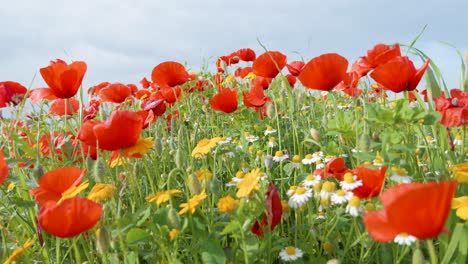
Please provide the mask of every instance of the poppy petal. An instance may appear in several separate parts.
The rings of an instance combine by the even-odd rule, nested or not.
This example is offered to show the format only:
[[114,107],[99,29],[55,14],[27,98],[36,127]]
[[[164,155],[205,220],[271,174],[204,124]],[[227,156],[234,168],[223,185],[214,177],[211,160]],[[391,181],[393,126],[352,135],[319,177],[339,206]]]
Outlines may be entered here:
[[134,145],[137,141],[141,132],[143,124],[143,120],[139,114],[131,111],[121,110],[113,112],[105,122],[95,125],[93,129],[97,139],[99,148],[111,151],[130,147]]
[[330,53],[321,55],[310,60],[304,67],[298,77],[298,78],[304,86],[308,88],[320,90],[327,91],[331,90],[342,81],[345,77],[348,65],[348,60],[340,55],[335,53]]
[[256,75],[268,78],[273,78],[285,67],[287,60],[287,56],[278,51],[268,51],[259,56],[252,64],[253,73]]
[[184,66],[177,62],[172,61],[169,61],[158,64],[160,65],[155,66],[152,72],[151,76],[152,82],[161,87],[165,87],[167,86],[172,87],[183,84],[188,81],[189,75]]
[[228,113],[234,112],[237,108],[238,107],[237,98],[237,91],[236,89],[232,89],[226,88],[227,89],[222,89],[219,93],[214,96],[209,102],[211,106],[214,110],[223,112]]
[[57,98],[51,89],[47,88],[38,88],[30,90],[28,97],[31,99],[32,103],[38,103],[43,99],[50,100],[55,99]]
[[55,206],[42,209],[39,215],[39,223],[42,229],[55,236],[63,238],[73,237],[94,227],[100,219],[102,214],[102,206],[99,204],[87,199],[78,197],[72,197],[74,198],[67,199]]
[[391,223],[389,223],[385,210],[381,210],[379,211],[369,211],[364,213],[363,218],[363,222],[369,234],[375,241],[382,242],[388,242],[393,240],[397,235],[401,233],[399,230],[395,229]]
[[4,152],[0,150],[0,185],[1,185],[5,182],[7,178],[9,173],[9,169],[8,165],[5,160],[3,153]]
[[79,112],[80,105],[79,101],[73,98],[64,99],[60,98],[56,100],[52,103],[52,104],[48,111],[49,115],[60,116],[64,116],[66,115],[71,116]]
[[406,57],[396,57],[390,61],[377,67],[370,75],[374,80],[385,87],[385,88],[397,93],[402,91],[407,90],[408,84],[413,77],[415,73],[415,69],[413,63]]
[[131,90],[128,86],[121,83],[113,83],[99,90],[98,94],[101,99],[103,102],[120,103],[124,102],[126,98],[132,95],[132,91]]

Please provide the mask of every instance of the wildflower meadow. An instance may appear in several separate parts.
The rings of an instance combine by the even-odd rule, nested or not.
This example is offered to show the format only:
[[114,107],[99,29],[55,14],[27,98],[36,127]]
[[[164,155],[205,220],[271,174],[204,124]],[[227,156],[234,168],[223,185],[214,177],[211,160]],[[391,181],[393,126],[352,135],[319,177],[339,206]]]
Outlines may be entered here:
[[464,264],[468,262],[468,52],[460,55],[460,72],[448,73],[460,76],[460,87],[447,87],[436,63],[413,44],[381,44],[363,48],[363,55],[353,62],[337,53],[319,54],[313,58],[292,61],[283,52],[268,49],[261,44],[257,50],[245,48],[218,57],[207,69],[197,72],[176,61],[157,62],[133,84],[120,83],[116,80],[94,84],[86,83],[86,74],[94,69],[84,61],[55,59],[45,63],[35,78],[42,78],[48,86],[21,84],[12,80],[0,80],[0,137],[0,262],[5,263],[394,263]]

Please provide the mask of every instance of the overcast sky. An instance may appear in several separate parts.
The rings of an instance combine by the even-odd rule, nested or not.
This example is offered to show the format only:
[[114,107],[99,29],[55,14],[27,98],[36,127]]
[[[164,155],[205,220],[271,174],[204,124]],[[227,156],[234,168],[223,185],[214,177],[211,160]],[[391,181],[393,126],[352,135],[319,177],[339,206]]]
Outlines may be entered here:
[[[102,81],[136,83],[144,76],[149,77],[153,67],[162,61],[173,60],[188,64],[196,72],[205,63],[213,64],[217,57],[245,47],[253,48],[258,54],[263,50],[257,42],[257,38],[271,50],[279,50],[288,55],[288,61],[303,58],[307,61],[313,57],[328,52],[338,52],[352,62],[374,45],[380,42],[391,44],[397,42],[408,45],[425,25],[429,26],[416,46],[424,51],[441,67],[449,87],[459,87],[460,61],[455,50],[439,42],[449,42],[463,52],[468,46],[468,0],[385,1],[373,0],[295,0],[283,1],[269,0],[265,1],[245,0],[228,1],[218,0],[82,0],[78,1],[48,0],[33,1],[16,0],[3,2],[0,8],[0,81],[13,80],[28,86],[34,75],[52,59],[61,58],[68,61],[82,60],[88,63],[88,71],[83,82],[86,88]],[[32,88],[45,86],[39,74],[34,81]],[[416,67],[421,65],[421,61],[415,61]]]

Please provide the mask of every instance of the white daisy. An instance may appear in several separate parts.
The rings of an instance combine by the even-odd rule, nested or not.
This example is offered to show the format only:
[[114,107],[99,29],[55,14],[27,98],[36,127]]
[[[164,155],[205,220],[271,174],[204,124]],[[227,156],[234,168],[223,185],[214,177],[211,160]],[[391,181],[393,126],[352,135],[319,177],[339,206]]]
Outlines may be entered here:
[[320,170],[318,169],[323,169],[325,168],[325,164],[320,161],[322,160],[318,160],[314,163],[316,164],[316,169]]
[[286,193],[288,197],[289,196],[293,195],[298,187],[299,186],[290,186],[290,187]]
[[321,151],[319,151],[312,154],[312,161],[314,164],[317,160],[321,160],[324,156],[324,153]]
[[318,220],[319,219],[326,219],[326,216],[324,212],[318,212],[316,219]]
[[394,242],[400,245],[405,245],[409,246],[411,245],[418,240],[415,236],[410,235],[406,233],[401,233],[394,238]]
[[327,181],[323,183],[320,193],[320,197],[326,199],[328,199],[334,192],[336,188],[336,184],[335,183],[330,181]]
[[268,126],[264,133],[265,136],[272,134],[277,132],[277,130],[272,128],[271,126]]
[[232,182],[239,183],[244,179],[245,173],[244,171],[240,170],[236,173],[236,176],[231,179]]
[[303,256],[303,253],[301,249],[295,247],[289,246],[281,250],[280,254],[279,252],[279,257],[285,262],[297,260]]
[[292,208],[297,208],[301,206],[307,202],[312,196],[312,190],[304,187],[298,187],[291,196],[288,202],[289,206]]
[[432,136],[428,135],[425,137],[427,142],[430,144],[435,143],[436,142],[436,138],[435,140]]
[[289,158],[289,156],[288,155],[283,153],[283,151],[276,151],[274,158],[273,156],[273,161],[278,162],[283,161]]
[[258,136],[250,135],[247,131],[245,134],[245,139],[249,142],[251,143],[256,141],[260,138]]
[[276,146],[277,145],[276,140],[274,137],[270,137],[269,139],[268,146],[270,148],[272,148]]
[[232,139],[231,137],[225,138],[227,137],[223,137],[222,140],[218,141],[217,143],[218,145],[222,145],[230,143]]
[[346,203],[347,202],[353,197],[353,193],[352,192],[348,192],[344,190],[337,190],[331,197],[331,202],[333,205],[337,205]]
[[327,163],[335,157],[333,156],[327,155],[326,157],[325,155],[324,162]]
[[454,145],[462,145],[463,143],[462,137],[461,134],[457,134],[453,142]]
[[362,180],[357,180],[357,176],[352,174],[348,172],[344,174],[344,181],[341,181],[340,184],[341,188],[346,191],[350,191],[358,187],[363,185],[362,182]]
[[321,176],[319,175],[309,174],[302,182],[302,184],[307,187],[311,187],[320,182],[321,180]]
[[307,154],[303,160],[302,158],[302,163],[305,165],[309,165],[313,163],[314,163],[312,154]]
[[355,217],[359,216],[359,212],[363,210],[362,209],[360,205],[360,198],[356,197],[358,196],[354,196],[349,200],[348,204],[345,209],[346,212]]
[[402,169],[392,168],[393,173],[391,177],[389,178],[393,181],[397,183],[410,183],[412,182],[412,178],[411,177],[407,175],[407,171],[404,169]]

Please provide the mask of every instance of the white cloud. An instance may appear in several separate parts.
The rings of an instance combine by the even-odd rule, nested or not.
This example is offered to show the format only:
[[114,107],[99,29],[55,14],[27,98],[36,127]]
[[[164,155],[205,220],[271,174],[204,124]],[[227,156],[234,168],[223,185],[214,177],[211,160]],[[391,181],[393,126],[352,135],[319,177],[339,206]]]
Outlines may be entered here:
[[[84,0],[77,2],[54,0],[29,1],[15,0],[3,5],[0,11],[0,24],[2,28],[0,39],[0,48],[3,52],[0,58],[0,80],[14,80],[27,84],[40,67],[47,65],[49,60],[59,58],[70,60],[85,60],[89,66],[84,85],[88,86],[104,81],[136,82],[144,76],[148,76],[155,65],[166,60],[186,61],[197,70],[205,59],[222,55],[244,47],[250,47],[260,52],[261,48],[257,43],[257,37],[270,49],[283,51],[294,60],[301,57],[295,51],[307,59],[325,52],[339,52],[351,61],[362,55],[376,43],[410,43],[424,25],[428,23],[428,28],[417,46],[424,50],[439,63],[449,82],[453,82],[452,73],[459,64],[455,52],[439,46],[438,40],[448,41],[461,49],[468,47],[467,38],[462,34],[468,27],[464,12],[468,9],[468,2],[463,0],[387,1],[354,0],[314,1],[297,0],[283,1],[270,0],[266,1],[245,0],[229,1],[212,0],[208,1],[175,0],[171,1],[129,0],[120,1],[100,0]],[[39,75],[34,82],[34,87],[44,85]],[[448,85],[455,87],[457,83]]]

